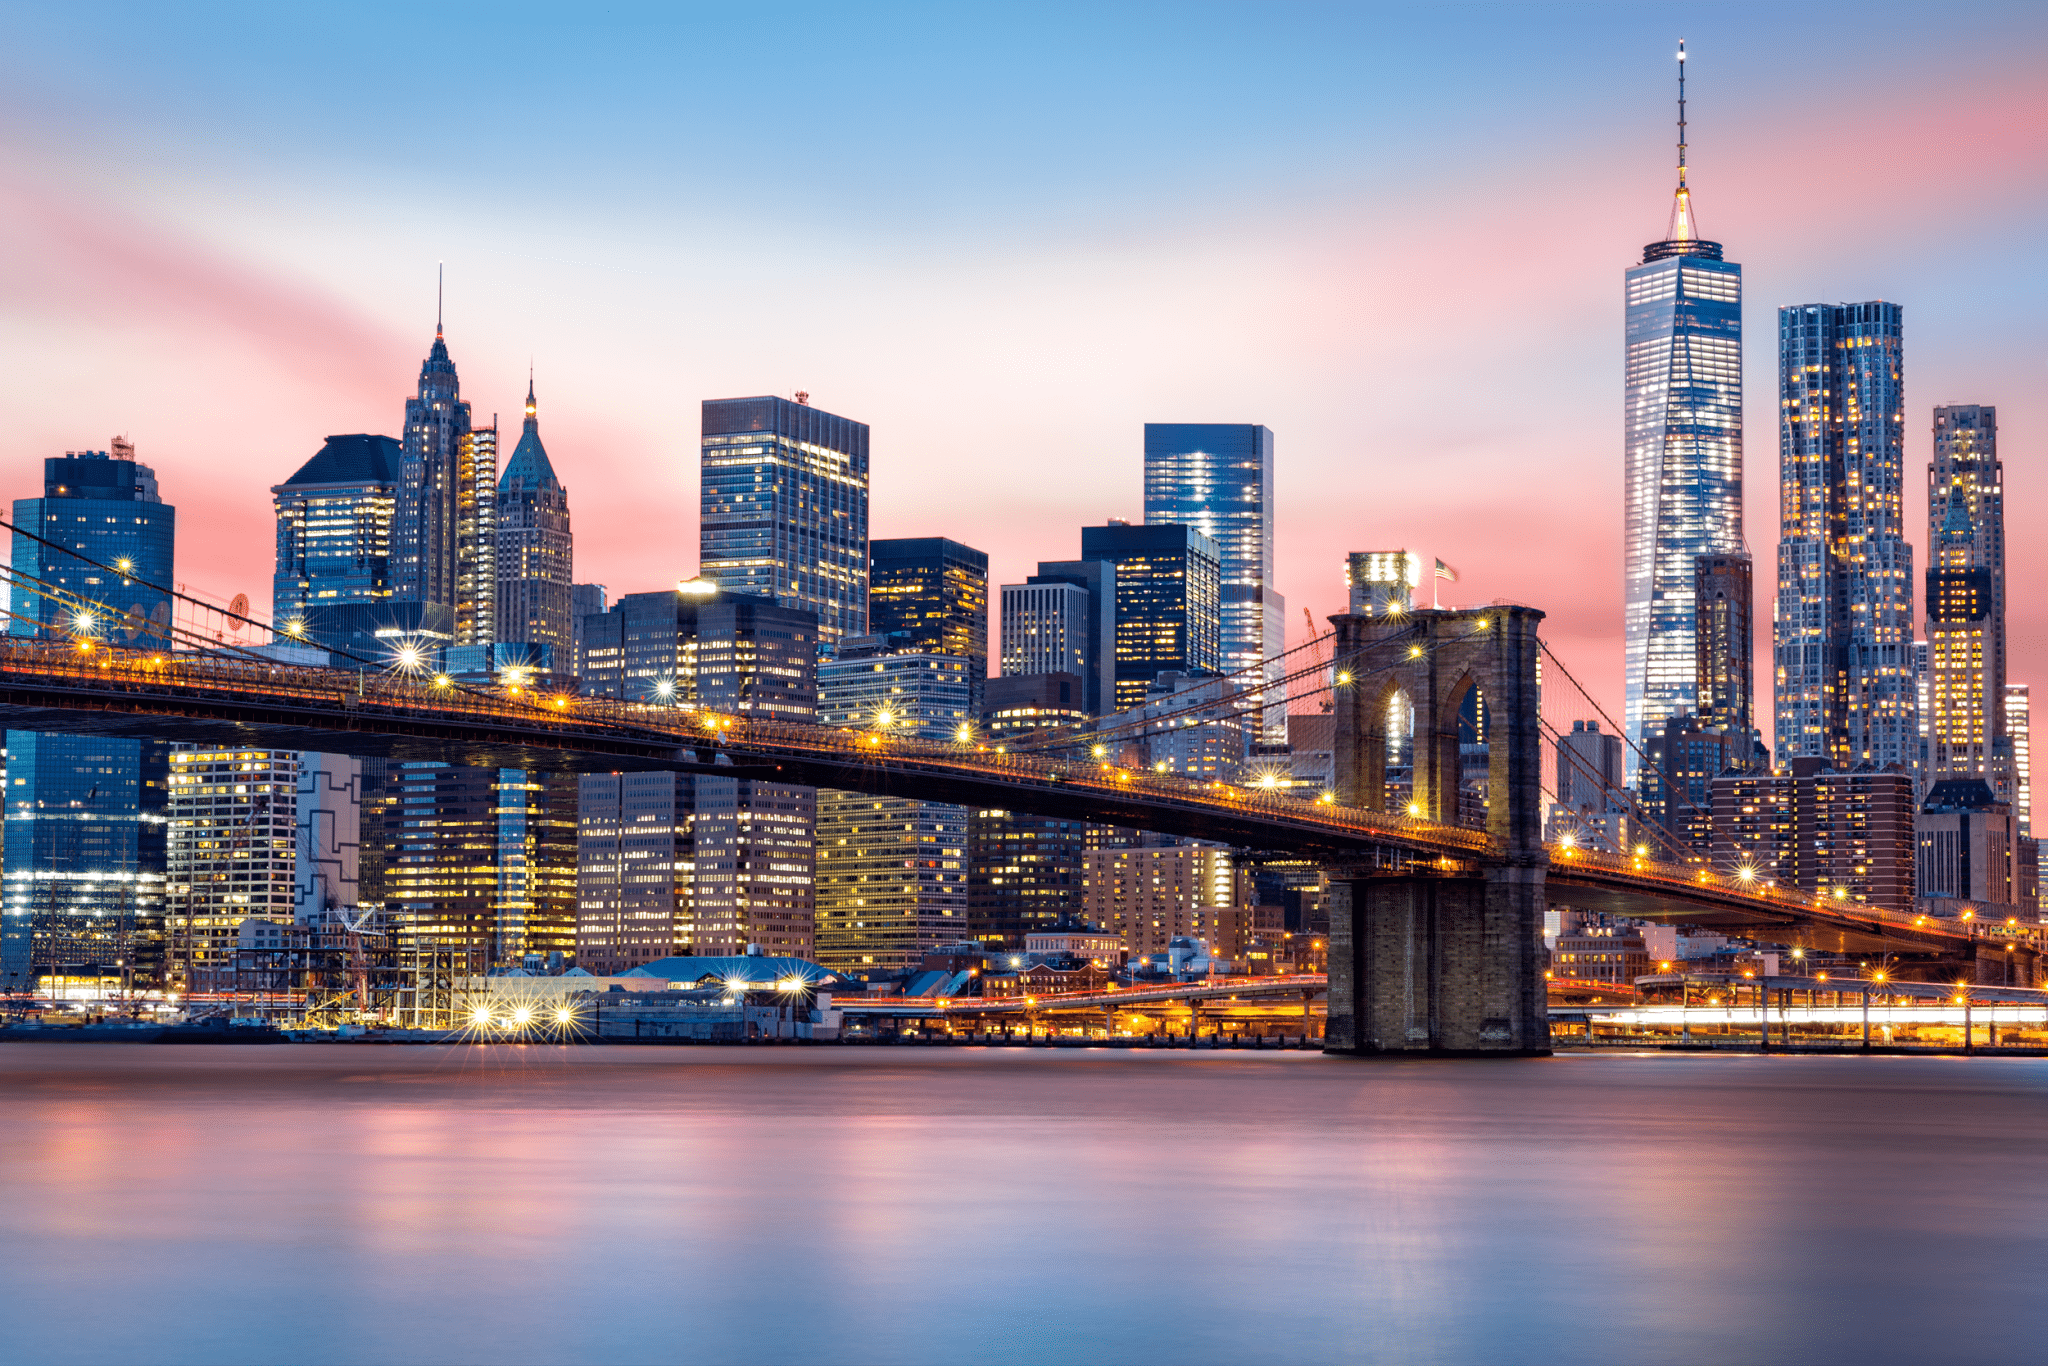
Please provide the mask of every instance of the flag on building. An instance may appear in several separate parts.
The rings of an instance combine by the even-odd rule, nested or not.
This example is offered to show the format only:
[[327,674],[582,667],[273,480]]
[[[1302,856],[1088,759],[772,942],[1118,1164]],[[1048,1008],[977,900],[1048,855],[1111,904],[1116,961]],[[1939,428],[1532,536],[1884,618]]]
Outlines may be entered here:
[[1459,575],[1455,569],[1439,558],[1435,560],[1435,577],[1444,580],[1454,582],[1458,581]]

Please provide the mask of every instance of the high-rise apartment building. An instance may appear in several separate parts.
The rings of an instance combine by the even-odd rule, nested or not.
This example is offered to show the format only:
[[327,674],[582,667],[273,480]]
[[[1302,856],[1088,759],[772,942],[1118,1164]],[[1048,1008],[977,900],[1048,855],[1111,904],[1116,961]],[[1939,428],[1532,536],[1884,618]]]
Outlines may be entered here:
[[303,925],[318,922],[327,911],[362,908],[372,900],[363,895],[361,859],[366,788],[363,761],[357,757],[315,752],[298,753],[297,821],[294,833],[294,919]]
[[1754,600],[1752,559],[1747,553],[1721,555],[1698,556],[1695,574],[1697,711],[1701,724],[1748,736],[1754,729]]
[[1912,907],[1915,884],[1915,786],[1910,772],[1863,767],[1851,772],[1832,772],[1818,757],[1805,757],[1770,772],[1760,770],[1724,775],[1712,782],[1713,829],[1711,866],[1742,881],[1793,889],[1838,902],[1904,910]]
[[[1959,777],[1933,781],[1917,819],[1917,888],[1919,897],[1964,904],[1953,908],[1985,915],[1986,904],[2020,906],[2023,896],[2021,840],[2012,806],[1998,797],[1981,777]],[[2038,911],[2029,905],[2030,920]]]
[[[1722,245],[1699,237],[1688,186],[1683,59],[1681,55],[1678,179],[1665,239],[1645,246],[1641,263],[1625,271],[1625,720],[1628,736],[1638,744],[1667,718],[1697,709],[1695,575],[1699,555],[1732,555],[1742,551],[1742,463],[1741,266],[1726,259]],[[1639,760],[1632,746],[1625,761],[1632,782]]]
[[1996,410],[1985,405],[1952,405],[1933,409],[1933,456],[1928,473],[1928,567],[1926,571],[1926,641],[1928,648],[1928,781],[1981,777],[2002,802],[2013,802],[2013,754],[2005,726],[2006,594],[2002,465],[1998,459]]
[[1781,526],[1775,627],[1776,747],[1780,764],[1793,757],[1822,757],[1840,771],[1861,765],[1916,767],[1919,745],[1913,646],[1913,551],[1905,537],[1902,312],[1896,303],[1790,306],[1779,310]]
[[316,605],[373,604],[389,601],[393,590],[390,567],[392,526],[402,455],[399,441],[381,435],[351,434],[329,436],[321,449],[282,484],[273,487],[277,542],[272,602],[274,622],[292,634],[303,634],[306,610]]
[[2019,834],[2031,838],[2030,688],[2030,684],[2007,683],[2004,687],[2003,707],[2005,732],[2012,753],[2013,803]]
[[580,668],[584,644],[583,626],[585,617],[604,613],[607,609],[607,586],[600,584],[572,584],[571,589],[571,618],[572,648],[567,663],[568,667]]
[[1087,853],[1082,912],[1088,921],[1122,938],[1132,958],[1165,951],[1174,937],[1189,936],[1217,945],[1234,926],[1233,909],[1250,900],[1250,878],[1234,869],[1229,849],[1204,844],[1162,847],[1099,848]]
[[[159,742],[8,730],[3,895],[0,899],[0,990],[32,990],[38,975],[89,963],[136,986],[160,983],[166,863],[164,812],[168,748]],[[162,587],[174,581],[175,508],[161,500],[153,469],[135,462],[133,445],[117,439],[108,452],[81,451],[45,460],[43,498],[14,500],[10,635],[53,639],[92,638],[120,645],[169,646],[172,605]]]
[[[928,950],[968,935],[967,807],[822,788],[817,794],[816,961],[835,970],[859,975],[888,974],[914,968]],[[842,640],[839,657],[819,665],[819,721],[828,726],[876,730],[910,739],[954,740],[972,722],[972,659],[947,654],[890,651],[888,637],[873,635]]]
[[821,646],[828,654],[843,637],[867,633],[868,575],[869,427],[864,424],[776,396],[704,401],[702,408],[700,576],[728,591],[772,599],[780,605],[816,614]]
[[1286,693],[1284,675],[1285,602],[1275,586],[1275,530],[1274,437],[1269,428],[1254,424],[1145,424],[1144,514],[1147,525],[1186,525],[1199,531],[1217,546],[1220,569],[1220,670],[1242,674],[1238,687],[1266,683],[1260,724],[1267,742],[1285,743]]
[[1110,709],[1120,712],[1144,705],[1153,680],[1161,672],[1215,671],[1221,667],[1220,616],[1220,552],[1214,540],[1185,525],[1134,526],[1114,521],[1106,526],[1082,528],[1082,561],[1110,563],[1114,568],[1115,628],[1114,686]]
[[1576,813],[1599,814],[1618,801],[1623,781],[1622,738],[1601,732],[1598,721],[1574,720],[1571,732],[1558,737],[1556,748],[1557,793],[1559,804]]
[[556,671],[567,674],[574,670],[577,632],[573,618],[573,547],[568,496],[553,469],[538,432],[537,405],[530,380],[522,436],[496,485],[496,639],[550,647]]
[[237,990],[235,963],[241,923],[252,916],[292,923],[298,898],[296,856],[300,755],[293,751],[228,749],[179,743],[169,755],[166,945],[167,973],[174,986],[202,999]]
[[498,536],[496,529],[500,499],[498,480],[498,427],[495,414],[490,427],[475,426],[462,434],[458,447],[456,525],[456,569],[454,615],[455,643],[459,646],[488,646],[500,638],[497,616],[501,574],[497,566]]
[[1069,673],[1086,680],[1081,705],[1094,716],[1115,711],[1116,625],[1116,570],[1114,564],[1097,560],[1043,562],[1025,584],[1002,586],[1000,673],[1004,676]]
[[694,780],[671,771],[584,775],[580,781],[578,827],[576,956],[578,965],[597,975],[612,975],[659,958],[699,953],[696,921]]

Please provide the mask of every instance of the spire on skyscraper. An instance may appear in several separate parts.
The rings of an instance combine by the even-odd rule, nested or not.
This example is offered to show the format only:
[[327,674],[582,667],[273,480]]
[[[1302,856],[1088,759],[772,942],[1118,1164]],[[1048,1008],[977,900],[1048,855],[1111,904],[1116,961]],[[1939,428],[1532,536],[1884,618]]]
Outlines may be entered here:
[[559,487],[559,482],[538,433],[537,404],[532,374],[530,370],[528,395],[526,399],[523,434],[498,482],[501,491],[510,488],[515,481],[522,481],[531,488],[553,485]]
[[1681,37],[1677,54],[1678,70],[1678,179],[1668,227],[1667,241],[1689,241],[1696,237],[1696,224],[1691,206],[1687,181],[1688,157],[1685,84],[1686,66],[1685,40]]

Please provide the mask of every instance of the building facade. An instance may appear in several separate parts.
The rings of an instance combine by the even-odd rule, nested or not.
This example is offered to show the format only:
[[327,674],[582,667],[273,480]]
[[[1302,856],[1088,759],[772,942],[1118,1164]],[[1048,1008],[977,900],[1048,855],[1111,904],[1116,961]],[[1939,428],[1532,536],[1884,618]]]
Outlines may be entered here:
[[1201,532],[1218,547],[1220,575],[1220,671],[1239,675],[1239,688],[1263,683],[1258,724],[1265,742],[1285,743],[1285,601],[1276,589],[1274,438],[1269,428],[1254,424],[1146,424],[1144,431],[1144,513],[1146,525],[1183,525]]
[[574,672],[577,634],[573,617],[573,543],[568,495],[554,471],[538,432],[537,405],[530,381],[521,439],[496,484],[495,639],[548,646],[561,673]]
[[391,536],[402,455],[399,441],[382,435],[330,435],[321,449],[282,484],[272,487],[276,522],[276,556],[272,595],[273,621],[283,633],[298,638],[305,636],[307,609],[316,605],[371,604],[387,602],[392,596]]
[[224,749],[180,744],[169,755],[166,948],[167,974],[174,986],[200,999],[236,991],[235,962],[242,923],[253,916],[292,923],[298,898],[296,857],[300,756],[294,751]]
[[829,653],[843,637],[867,633],[868,578],[869,426],[779,396],[705,401],[702,407],[700,576],[730,592],[760,597],[816,614],[822,650]]
[[1959,778],[1982,778],[2003,803],[2013,804],[2015,779],[2012,746],[2006,731],[2006,573],[2003,508],[2003,468],[1998,458],[1996,409],[1978,404],[1935,407],[1933,415],[1933,456],[1928,473],[1928,554],[1925,636],[1928,654],[1928,779],[1934,783]]
[[[4,849],[4,896],[0,896],[0,988],[30,991],[41,976],[88,964],[136,986],[162,982],[166,854],[167,747],[159,742],[9,730]],[[9,635],[169,649],[173,608],[160,586],[174,582],[175,508],[161,500],[153,469],[134,460],[134,446],[117,438],[106,452],[80,451],[45,460],[43,497],[14,500]]]
[[453,610],[455,643],[464,646],[488,646],[500,638],[497,620],[500,572],[497,566],[498,468],[498,427],[495,415],[489,427],[476,426],[463,433],[458,444],[456,524],[456,572]]
[[1714,780],[1712,867],[1721,875],[1799,890],[1817,896],[1899,910],[1911,909],[1915,884],[1915,783],[1909,771],[1865,766],[1845,773],[1827,770],[1818,759],[1806,758],[1778,771],[1728,774]]
[[1161,672],[1217,671],[1221,664],[1220,607],[1220,552],[1214,541],[1191,527],[1176,525],[1141,526],[1113,523],[1082,529],[1082,561],[1110,563],[1114,567],[1115,637],[1114,683],[1110,706],[1116,712],[1143,706],[1154,678]]
[[464,478],[464,447],[471,425],[471,406],[461,399],[459,379],[438,323],[435,338],[422,367],[415,396],[406,399],[398,496],[393,535],[393,597],[457,609],[459,506],[475,507],[477,488]]
[[1839,770],[1863,764],[1915,766],[1918,756],[1917,694],[1911,653],[1914,634],[1912,549],[1905,536],[1902,311],[1896,303],[1791,306],[1779,310],[1781,522],[1775,631],[1776,746],[1779,761],[1818,756]]
[[2013,791],[2012,802],[2019,832],[2023,836],[2031,838],[2030,687],[2027,683],[2006,683],[2003,708],[2005,732],[2012,754]]
[[1938,779],[1931,788],[1918,820],[1917,891],[1921,898],[2002,906],[2019,905],[2022,900],[2021,838],[2011,805],[2001,800],[1981,777]]
[[1695,583],[1697,712],[1703,724],[1746,736],[1755,730],[1753,639],[1754,635],[1753,565],[1747,552],[1700,556],[1696,561]]
[[579,785],[576,958],[578,966],[604,977],[660,958],[697,954],[694,783],[691,776],[668,772],[584,774]]
[[1197,937],[1217,949],[1239,923],[1232,911],[1250,902],[1248,877],[1243,890],[1228,849],[1205,845],[1181,845],[1162,847],[1099,848],[1088,852],[1084,877],[1082,917],[1121,938],[1132,958],[1165,951],[1174,937]]
[[[1698,556],[1739,554],[1744,544],[1742,517],[1743,429],[1741,266],[1726,259],[1722,244],[1700,238],[1689,190],[1681,62],[1678,179],[1665,239],[1645,246],[1641,262],[1625,271],[1625,548],[1625,729],[1637,744],[1669,718],[1698,708],[1695,577]],[[1632,747],[1624,760],[1631,783],[1640,760]]]
[[971,706],[978,711],[989,670],[989,586],[987,553],[945,538],[931,537],[871,541],[868,633],[891,638],[891,649],[957,656],[970,661],[967,672],[973,696]]
[[[928,950],[964,939],[968,931],[968,809],[960,806],[826,789],[817,795],[817,962],[831,969],[861,975],[889,974],[914,968]],[[890,651],[883,637],[874,635],[843,640],[839,657],[819,666],[819,719],[823,724],[924,740],[950,741],[972,732],[972,659],[950,654]]]
[[1116,568],[1110,561],[1040,562],[1037,573],[1021,585],[1002,586],[1000,673],[1005,676],[1071,672],[1087,681],[1082,705],[1094,716],[1115,711],[1116,625]]

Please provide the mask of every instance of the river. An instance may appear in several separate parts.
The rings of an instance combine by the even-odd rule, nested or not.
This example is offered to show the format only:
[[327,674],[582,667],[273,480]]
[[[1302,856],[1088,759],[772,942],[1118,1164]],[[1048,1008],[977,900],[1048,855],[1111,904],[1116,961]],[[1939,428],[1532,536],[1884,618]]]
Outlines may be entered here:
[[0,1359],[12,1362],[1653,1362],[1955,1362],[2040,1360],[2048,1347],[2048,1060],[1612,1055],[1493,1062],[1357,1061],[1317,1055],[882,1048],[226,1047],[0,1044],[0,1222],[7,1288]]

